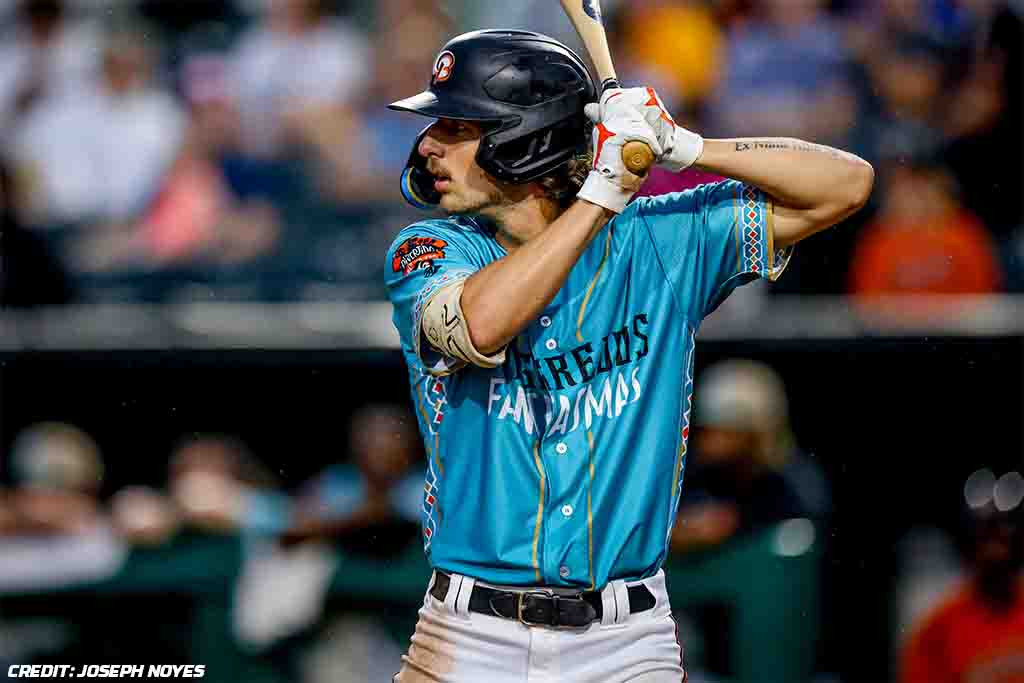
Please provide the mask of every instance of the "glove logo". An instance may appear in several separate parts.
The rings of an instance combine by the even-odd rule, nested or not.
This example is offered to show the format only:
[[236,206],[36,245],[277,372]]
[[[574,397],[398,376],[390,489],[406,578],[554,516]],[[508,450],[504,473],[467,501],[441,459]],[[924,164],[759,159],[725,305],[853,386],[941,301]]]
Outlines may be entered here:
[[444,258],[445,254],[444,248],[448,245],[446,241],[430,237],[413,237],[404,241],[395,251],[392,261],[393,272],[400,272],[404,275],[408,275],[416,270],[434,270],[434,260]]
[[450,79],[455,63],[455,57],[452,52],[446,50],[439,55],[435,63],[433,70],[433,77],[432,84],[443,83]]
[[598,163],[602,154],[604,146],[608,139],[616,135],[606,127],[603,123],[599,123],[595,128],[595,132],[597,136],[596,150],[594,162],[594,169],[598,168]]

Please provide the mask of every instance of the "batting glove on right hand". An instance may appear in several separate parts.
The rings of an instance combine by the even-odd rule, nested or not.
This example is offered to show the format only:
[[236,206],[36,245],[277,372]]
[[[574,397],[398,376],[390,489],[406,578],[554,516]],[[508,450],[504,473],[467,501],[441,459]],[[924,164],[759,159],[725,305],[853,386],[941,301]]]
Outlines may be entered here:
[[[657,157],[663,153],[656,133],[639,112],[627,108],[601,120],[591,119],[595,124],[592,134],[594,166],[583,186],[577,194],[577,199],[583,199],[617,213],[621,213],[635,192],[639,189],[645,178],[632,173],[626,168],[622,158],[622,148],[629,142],[638,141],[647,144]],[[587,115],[596,114],[596,110],[590,109]]]

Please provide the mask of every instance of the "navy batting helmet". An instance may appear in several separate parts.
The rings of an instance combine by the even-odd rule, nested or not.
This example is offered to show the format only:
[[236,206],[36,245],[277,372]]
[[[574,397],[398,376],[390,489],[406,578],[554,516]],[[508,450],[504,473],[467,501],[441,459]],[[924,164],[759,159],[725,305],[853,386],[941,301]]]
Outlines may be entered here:
[[[477,122],[483,127],[483,137],[475,159],[481,168],[498,179],[513,183],[525,183],[550,173],[584,149],[587,142],[587,121],[583,112],[585,104],[597,100],[597,89],[584,63],[573,51],[554,39],[534,32],[506,30],[482,30],[460,35],[447,43],[435,60],[429,89],[417,95],[391,104],[389,108],[432,117]],[[433,179],[426,169],[426,160],[418,152],[419,143],[426,133],[426,128],[417,139],[402,179],[402,192],[408,201],[419,208],[429,208],[439,203],[440,196],[433,187]]]

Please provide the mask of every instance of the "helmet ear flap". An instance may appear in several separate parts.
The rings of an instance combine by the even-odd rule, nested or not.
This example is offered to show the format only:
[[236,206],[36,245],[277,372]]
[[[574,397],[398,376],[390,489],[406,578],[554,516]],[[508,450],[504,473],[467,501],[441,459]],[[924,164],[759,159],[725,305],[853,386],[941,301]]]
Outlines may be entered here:
[[401,177],[401,192],[406,201],[416,208],[423,210],[433,210],[440,204],[441,195],[434,187],[434,177],[427,169],[427,159],[419,153],[418,149],[430,126],[426,126],[417,137],[406,165]]

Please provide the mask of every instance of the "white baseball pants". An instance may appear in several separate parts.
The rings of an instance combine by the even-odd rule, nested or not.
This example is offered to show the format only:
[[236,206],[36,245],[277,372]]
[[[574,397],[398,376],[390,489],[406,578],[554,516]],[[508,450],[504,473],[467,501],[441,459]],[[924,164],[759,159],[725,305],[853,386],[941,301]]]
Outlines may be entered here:
[[[686,679],[682,664],[682,651],[668,601],[663,571],[639,582],[612,581],[602,591],[602,620],[584,628],[553,628],[545,626],[529,626],[513,620],[468,611],[469,597],[476,582],[473,578],[452,573],[450,587],[443,602],[430,595],[431,579],[408,654],[402,656],[403,664],[393,683],[680,683]],[[655,607],[636,614],[630,614],[626,585],[644,583],[656,599]],[[484,586],[506,588],[480,582]]]

